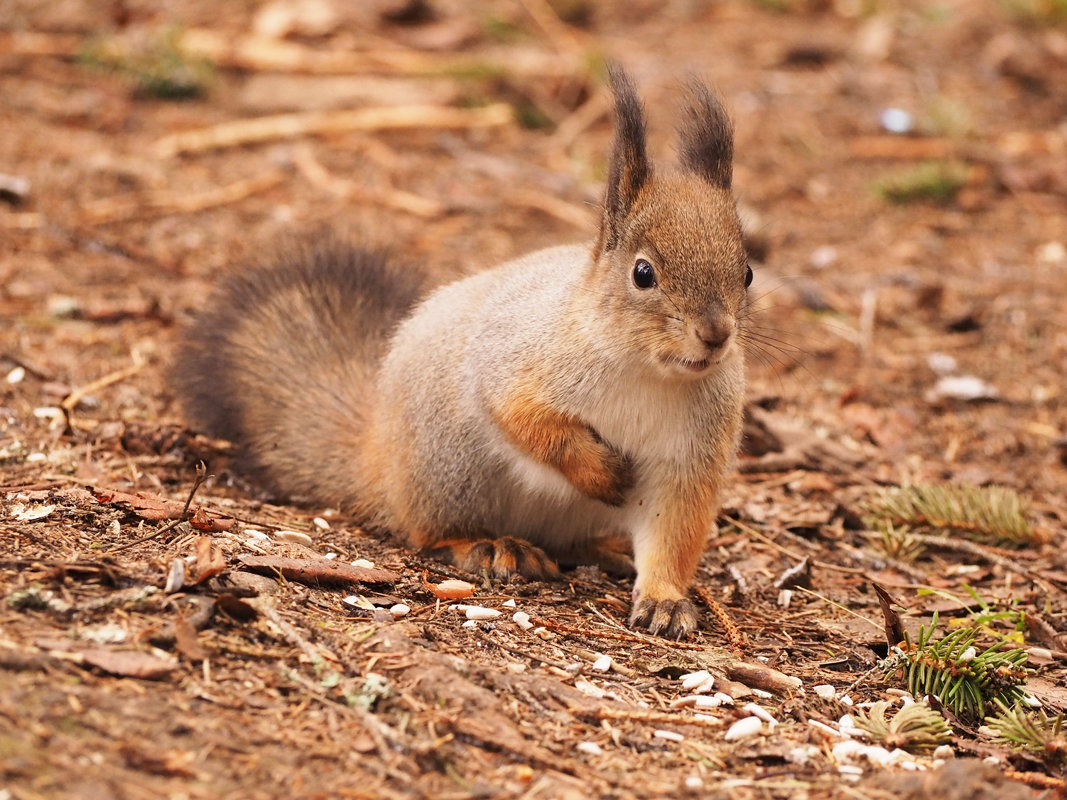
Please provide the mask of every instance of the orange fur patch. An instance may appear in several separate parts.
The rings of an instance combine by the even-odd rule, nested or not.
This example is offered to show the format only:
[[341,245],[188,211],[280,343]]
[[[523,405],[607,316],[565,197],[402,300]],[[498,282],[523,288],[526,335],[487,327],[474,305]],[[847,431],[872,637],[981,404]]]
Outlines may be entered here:
[[538,398],[538,393],[529,387],[521,386],[492,411],[495,421],[514,443],[536,460],[558,470],[583,494],[611,505],[621,505],[625,500],[625,493],[633,484],[632,466],[626,457],[598,438],[594,431],[575,417],[559,411]]

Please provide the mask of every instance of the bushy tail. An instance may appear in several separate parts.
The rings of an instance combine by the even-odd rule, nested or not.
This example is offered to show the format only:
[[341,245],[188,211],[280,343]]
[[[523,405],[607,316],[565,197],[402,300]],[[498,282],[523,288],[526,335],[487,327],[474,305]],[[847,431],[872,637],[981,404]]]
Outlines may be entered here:
[[392,265],[381,251],[362,249],[332,235],[311,243],[287,245],[275,263],[240,272],[225,280],[181,338],[176,357],[175,381],[189,424],[213,436],[230,440],[238,446],[239,460],[236,466],[279,495],[339,506],[357,505],[366,482],[361,474],[360,443],[377,367],[393,330],[417,302],[426,285],[422,272]]

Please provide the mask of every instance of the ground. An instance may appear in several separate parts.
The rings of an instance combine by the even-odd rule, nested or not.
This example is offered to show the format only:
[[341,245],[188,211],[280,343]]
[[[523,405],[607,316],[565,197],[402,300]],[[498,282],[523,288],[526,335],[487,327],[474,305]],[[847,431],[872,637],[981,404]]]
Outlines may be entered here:
[[[1010,643],[1029,652],[1027,689],[1052,715],[1063,710],[1067,621],[1067,299],[1067,26],[1058,0],[610,2],[204,2],[0,1],[0,797],[528,797],[1026,797],[1063,791],[1063,758],[1016,752],[969,720],[955,720],[949,753],[884,767],[839,749],[838,720],[864,701],[899,701],[904,679],[875,667],[889,644],[874,585],[888,591],[911,638],[940,611],[939,634],[985,614],[980,644]],[[611,131],[601,66],[608,57],[630,68],[647,102],[653,153],[668,160],[682,83],[693,72],[716,84],[737,120],[735,186],[749,233],[758,311],[749,324],[749,416],[742,456],[695,584],[704,622],[693,640],[679,644],[625,629],[631,583],[584,568],[555,583],[495,582],[429,561],[335,511],[273,503],[229,469],[226,443],[207,440],[179,416],[169,349],[222,272],[268,256],[278,237],[340,228],[447,274],[464,274],[539,246],[592,238]],[[887,534],[865,509],[886,490],[911,485],[1007,486],[1020,496],[1025,534],[1010,546],[921,523]],[[680,677],[703,668],[733,702],[696,717]],[[472,603],[504,614],[469,626],[436,586],[449,578],[473,583]],[[747,738],[725,736],[752,701],[773,719]],[[184,512],[202,458],[210,476]],[[784,573],[805,560],[809,569],[790,590]],[[528,631],[511,619],[516,610],[533,618]],[[259,128],[223,125],[268,116]]]

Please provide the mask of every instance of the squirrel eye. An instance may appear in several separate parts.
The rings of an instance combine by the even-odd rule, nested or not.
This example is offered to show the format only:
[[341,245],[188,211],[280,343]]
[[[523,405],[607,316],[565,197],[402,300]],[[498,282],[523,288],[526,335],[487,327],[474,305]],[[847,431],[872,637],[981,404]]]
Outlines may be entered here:
[[642,258],[636,261],[633,271],[633,280],[636,287],[640,289],[649,289],[656,285],[656,277],[654,269],[648,260]]
[[747,265],[744,285],[747,289],[752,283],[753,279],[753,271],[751,267]]

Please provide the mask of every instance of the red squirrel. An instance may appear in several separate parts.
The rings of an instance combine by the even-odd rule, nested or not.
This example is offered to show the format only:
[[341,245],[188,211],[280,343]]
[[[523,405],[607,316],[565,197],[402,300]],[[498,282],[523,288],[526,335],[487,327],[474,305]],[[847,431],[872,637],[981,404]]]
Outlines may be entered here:
[[646,152],[645,112],[629,75],[615,67],[610,72],[616,128],[599,232],[591,244],[547,248],[425,293],[419,273],[398,267],[376,251],[330,241],[309,244],[280,257],[279,263],[235,274],[224,282],[180,343],[177,361],[180,394],[190,423],[237,443],[252,474],[277,493],[352,510],[363,523],[393,532],[412,546],[471,571],[542,578],[557,576],[557,562],[619,566],[621,556],[609,544],[628,541],[636,574],[630,623],[678,639],[695,631],[699,615],[687,592],[717,515],[720,494],[734,460],[742,421],[744,362],[740,338],[752,278],[732,191],[733,128],[721,101],[703,85],[692,81],[679,132],[679,166],[654,168]]

